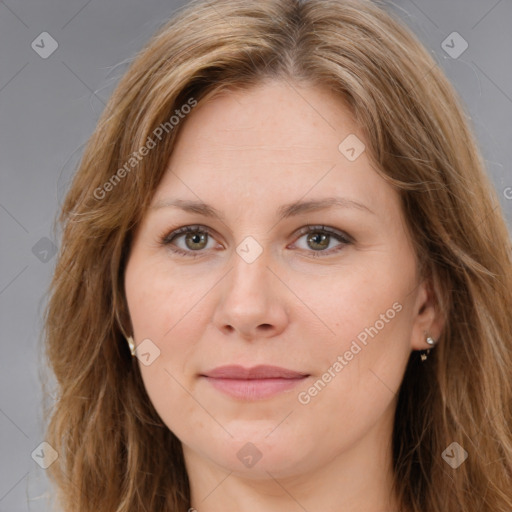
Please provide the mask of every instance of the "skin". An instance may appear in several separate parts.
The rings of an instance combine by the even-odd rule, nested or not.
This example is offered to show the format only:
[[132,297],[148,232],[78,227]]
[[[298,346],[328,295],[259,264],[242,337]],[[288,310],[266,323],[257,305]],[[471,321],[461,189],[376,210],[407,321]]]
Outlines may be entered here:
[[[427,349],[425,332],[437,340],[443,326],[433,303],[430,283],[419,279],[416,256],[407,233],[398,195],[372,168],[365,150],[354,162],[346,158],[337,147],[351,133],[367,144],[344,103],[328,90],[270,81],[246,91],[223,93],[195,109],[185,120],[165,175],[134,238],[125,275],[125,287],[136,345],[148,337],[161,353],[148,367],[138,362],[148,395],[165,424],[181,440],[191,487],[192,506],[200,512],[231,510],[243,504],[243,512],[297,510],[345,511],[383,512],[399,510],[392,492],[391,441],[396,397],[411,350]],[[198,375],[224,364],[272,364],[311,375],[295,387],[265,400],[239,400],[221,393]],[[351,346],[353,340],[397,303],[402,307],[355,356],[306,405],[298,400]],[[282,204],[334,196],[343,197],[366,205],[369,209],[336,206],[279,220],[276,211]],[[199,224],[210,231],[202,241],[178,235],[173,246],[200,255],[195,258],[174,253],[159,241],[178,227]],[[223,221],[172,207],[153,207],[163,201],[176,198],[203,201],[221,211]],[[332,237],[322,244],[311,234],[298,234],[299,228],[320,224],[350,235],[354,241],[347,245]],[[251,264],[238,254],[236,249],[250,235],[264,251]],[[246,467],[236,455],[250,441],[263,456],[253,467]]]

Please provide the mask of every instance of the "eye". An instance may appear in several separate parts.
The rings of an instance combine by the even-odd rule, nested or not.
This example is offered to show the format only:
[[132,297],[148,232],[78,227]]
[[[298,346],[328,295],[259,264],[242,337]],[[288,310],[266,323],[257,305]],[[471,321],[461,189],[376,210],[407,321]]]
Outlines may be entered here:
[[[313,248],[312,254],[307,255],[313,257],[323,257],[341,251],[345,246],[353,243],[353,239],[343,232],[324,226],[306,226],[299,231],[300,236],[298,240],[304,236],[306,236],[306,243],[308,247]],[[333,239],[341,243],[333,249],[325,250],[330,246]]]
[[[206,228],[201,226],[185,226],[175,230],[164,237],[161,241],[162,244],[169,247],[173,252],[187,256],[196,257],[202,255],[198,252],[206,248],[208,240],[211,235],[210,231]],[[183,239],[183,241],[185,248],[176,246],[176,240]]]
[[[207,249],[209,238],[213,241],[213,237],[209,229],[203,226],[197,225],[185,226],[175,230],[161,238],[161,244],[168,247],[173,252],[185,256],[196,257],[204,254],[203,249]],[[299,231],[299,240],[306,235],[306,243],[312,250],[309,256],[314,257],[322,257],[341,251],[345,246],[353,243],[353,239],[348,235],[340,231],[324,226],[306,226]],[[330,246],[333,239],[341,243],[333,249],[326,250]],[[183,244],[182,247],[176,242],[182,240]]]

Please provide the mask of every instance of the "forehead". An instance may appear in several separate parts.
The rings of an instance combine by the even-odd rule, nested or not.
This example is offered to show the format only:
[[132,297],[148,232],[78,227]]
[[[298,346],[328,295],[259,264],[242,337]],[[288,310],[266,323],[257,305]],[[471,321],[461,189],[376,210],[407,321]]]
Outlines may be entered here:
[[[153,205],[171,198],[198,200],[212,204],[232,204],[235,208],[249,203],[275,209],[279,205],[292,202],[308,195],[307,199],[330,196],[342,196],[356,201],[382,205],[393,200],[390,188],[372,168],[366,154],[364,138],[357,126],[350,111],[342,99],[324,88],[290,85],[285,82],[268,82],[246,90],[224,91],[196,107],[181,126],[167,169],[154,197]],[[361,155],[350,160],[343,151],[347,149],[347,139]]]
[[[280,81],[269,81],[244,90],[232,90],[224,91],[210,98],[195,109],[187,118],[177,139],[187,138],[187,147],[192,143],[190,132],[196,140],[196,149],[209,150],[229,150],[250,151],[254,149],[264,149],[268,152],[279,152],[287,148],[305,151],[309,149],[332,147],[336,151],[342,135],[358,131],[349,108],[341,98],[325,88],[292,84]],[[206,147],[200,147],[203,141]],[[176,148],[178,154],[181,148]]]

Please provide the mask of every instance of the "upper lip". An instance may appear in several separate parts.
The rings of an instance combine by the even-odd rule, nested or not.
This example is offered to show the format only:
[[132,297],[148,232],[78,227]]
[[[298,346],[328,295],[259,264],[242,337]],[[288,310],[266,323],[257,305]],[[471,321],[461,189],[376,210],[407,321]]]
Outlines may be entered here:
[[294,379],[309,376],[307,374],[275,366],[267,365],[260,365],[249,368],[245,368],[239,365],[228,365],[215,368],[200,375],[212,378],[227,379],[239,379],[243,380],[281,378],[288,379]]

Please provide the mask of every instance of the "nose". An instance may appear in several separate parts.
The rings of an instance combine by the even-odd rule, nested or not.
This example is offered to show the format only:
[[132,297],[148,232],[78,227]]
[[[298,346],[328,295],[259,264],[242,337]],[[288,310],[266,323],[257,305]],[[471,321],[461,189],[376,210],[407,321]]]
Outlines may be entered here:
[[269,338],[279,335],[286,327],[289,320],[286,305],[286,290],[282,282],[276,277],[275,272],[269,268],[267,259],[262,255],[252,263],[248,263],[236,254],[234,261],[234,266],[221,282],[220,297],[213,316],[213,323],[223,334],[234,337],[239,337],[249,341],[261,338]]

